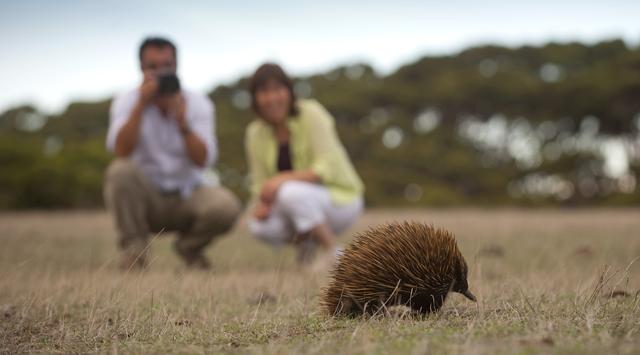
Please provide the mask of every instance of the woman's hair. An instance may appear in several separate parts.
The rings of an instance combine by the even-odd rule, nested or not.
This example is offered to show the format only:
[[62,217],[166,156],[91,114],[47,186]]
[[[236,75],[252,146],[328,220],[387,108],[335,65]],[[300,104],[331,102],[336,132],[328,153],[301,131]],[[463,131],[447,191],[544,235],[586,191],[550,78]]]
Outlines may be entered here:
[[258,67],[258,68],[253,75],[250,81],[249,88],[252,100],[252,107],[255,113],[260,116],[259,108],[258,108],[256,100],[256,93],[270,81],[275,81],[285,86],[290,93],[291,103],[290,101],[289,115],[294,116],[298,114],[298,110],[296,104],[296,97],[293,88],[293,82],[279,65],[272,63],[265,63]]

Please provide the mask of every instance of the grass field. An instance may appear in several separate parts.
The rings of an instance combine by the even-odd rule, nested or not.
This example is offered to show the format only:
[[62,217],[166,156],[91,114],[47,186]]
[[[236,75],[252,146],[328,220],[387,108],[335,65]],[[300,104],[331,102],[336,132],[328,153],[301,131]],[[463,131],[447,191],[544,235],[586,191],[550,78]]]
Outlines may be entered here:
[[[116,270],[115,234],[109,218],[104,212],[0,213],[0,353],[41,352],[85,353],[90,352],[216,353],[225,352],[258,353],[518,353],[640,353],[640,254],[640,210],[465,210],[370,210],[348,234],[385,221],[408,219],[430,222],[454,231],[470,268],[470,287],[479,300],[477,305],[453,293],[441,311],[422,319],[394,316],[359,319],[330,319],[319,313],[318,296],[327,276],[297,272],[292,249],[276,252],[250,239],[242,225],[207,251],[215,267],[211,272],[187,272],[170,250],[170,237],[159,237],[153,241],[151,265],[147,272],[124,274]],[[347,234],[340,241],[348,242]]]

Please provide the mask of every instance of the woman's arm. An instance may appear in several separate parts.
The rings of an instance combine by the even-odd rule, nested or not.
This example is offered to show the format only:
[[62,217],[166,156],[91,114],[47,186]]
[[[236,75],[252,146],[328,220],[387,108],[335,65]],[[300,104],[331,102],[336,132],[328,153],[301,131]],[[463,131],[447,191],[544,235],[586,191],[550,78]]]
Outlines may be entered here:
[[335,183],[341,171],[337,165],[342,157],[340,155],[343,149],[335,127],[335,121],[331,114],[319,103],[315,101],[310,101],[308,109],[313,116],[311,121],[309,129],[313,132],[310,136],[310,144],[313,151],[314,158],[310,168],[326,185]]
[[260,193],[260,199],[266,203],[272,203],[275,199],[279,187],[286,181],[294,180],[322,184],[326,184],[333,178],[335,173],[334,164],[336,159],[340,159],[336,155],[340,150],[340,144],[334,124],[334,119],[327,110],[318,103],[313,100],[308,108],[312,117],[309,118],[311,123],[308,129],[313,133],[309,134],[311,147],[314,155],[314,160],[309,169],[305,170],[291,171],[283,172],[267,180],[262,186]]
[[245,139],[245,149],[246,159],[248,166],[248,171],[250,179],[250,190],[252,198],[255,199],[259,196],[263,183],[267,180],[268,173],[266,169],[265,163],[260,160],[259,153],[265,148],[260,146],[259,137],[258,138],[254,127],[250,125],[246,130]]
[[270,204],[274,202],[278,190],[284,182],[293,180],[314,183],[321,183],[320,177],[313,170],[302,170],[298,171],[288,171],[280,173],[269,179],[261,186],[260,199],[263,203]]
[[253,206],[251,212],[253,217],[260,220],[266,219],[269,215],[271,211],[271,205],[262,201],[260,197],[262,187],[267,179],[267,172],[264,163],[260,161],[259,153],[263,147],[260,147],[259,137],[258,137],[254,127],[250,125],[247,129],[245,135],[245,149],[246,159],[248,166],[250,181],[251,202],[249,206]]

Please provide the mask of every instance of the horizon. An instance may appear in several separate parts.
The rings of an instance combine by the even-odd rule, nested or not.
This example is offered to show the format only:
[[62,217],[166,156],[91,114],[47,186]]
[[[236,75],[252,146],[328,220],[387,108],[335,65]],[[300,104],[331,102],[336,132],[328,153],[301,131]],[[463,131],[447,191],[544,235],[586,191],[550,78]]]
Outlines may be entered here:
[[[148,35],[165,35],[176,43],[179,53],[179,73],[187,88],[207,93],[219,85],[228,84],[250,74],[259,63],[269,60],[279,62],[294,76],[304,76],[355,63],[369,64],[378,73],[386,75],[400,67],[427,56],[451,55],[472,47],[494,45],[512,48],[528,45],[538,46],[550,43],[578,42],[588,44],[619,38],[632,48],[640,45],[640,29],[632,15],[640,10],[640,4],[623,0],[614,6],[590,1],[577,6],[544,1],[534,5],[495,1],[482,4],[460,1],[444,4],[404,1],[393,6],[377,1],[361,6],[356,2],[341,4],[334,0],[319,4],[302,4],[286,0],[271,2],[272,6],[250,1],[248,11],[236,4],[191,2],[178,4],[163,2],[150,7],[136,1],[126,4],[115,1],[87,2],[68,0],[52,3],[41,0],[31,0],[16,4],[0,3],[0,32],[9,34],[5,47],[10,55],[4,58],[0,70],[0,112],[23,105],[32,105],[45,114],[62,113],[71,102],[91,102],[105,100],[122,91],[136,86],[139,80],[137,48],[141,40]],[[461,6],[471,11],[460,12]],[[49,62],[42,62],[42,53]],[[69,60],[70,52],[75,60]]]
[[[363,61],[357,61],[334,63],[329,66],[306,72],[300,73],[291,72],[292,77],[303,77],[325,73],[337,68],[344,67],[355,64],[370,65],[377,74],[389,75],[406,65],[410,65],[425,58],[433,58],[458,55],[463,52],[471,49],[489,46],[495,46],[510,49],[516,49],[527,46],[540,47],[550,44],[556,44],[565,45],[573,43],[579,43],[585,45],[593,45],[608,41],[622,40],[628,48],[640,48],[640,42],[632,44],[619,37],[617,38],[604,38],[591,42],[568,40],[570,41],[550,41],[536,44],[524,43],[511,46],[493,43],[479,43],[474,45],[470,45],[452,52],[427,54],[419,55],[404,62],[399,63],[394,67],[383,71],[376,67],[371,63]],[[111,99],[122,91],[115,91],[101,96],[82,98],[71,98],[63,103],[53,111],[48,111],[44,108],[35,104],[30,101],[19,102],[15,104],[4,107],[0,106],[0,114],[19,107],[31,106],[41,113],[52,116],[63,114],[68,109],[69,105],[76,103],[93,103],[105,101]],[[245,73],[239,73],[236,77],[215,83],[209,87],[201,90],[196,90],[208,95],[217,88],[224,85],[233,85],[238,81],[251,75],[250,71]],[[134,87],[128,87],[123,90],[131,89]]]

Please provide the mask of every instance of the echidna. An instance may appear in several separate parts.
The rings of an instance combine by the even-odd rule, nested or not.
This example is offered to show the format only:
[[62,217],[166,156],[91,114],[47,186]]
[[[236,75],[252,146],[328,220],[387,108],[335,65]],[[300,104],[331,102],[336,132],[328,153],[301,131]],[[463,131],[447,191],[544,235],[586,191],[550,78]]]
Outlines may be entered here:
[[345,250],[332,270],[330,284],[325,288],[321,303],[325,312],[331,315],[356,315],[366,313],[372,314],[381,308],[397,305],[405,305],[424,314],[439,310],[450,291],[461,293],[473,302],[477,300],[468,288],[467,277],[468,267],[458,248],[454,237],[450,232],[422,223],[404,222],[377,226],[356,236],[354,240]]

